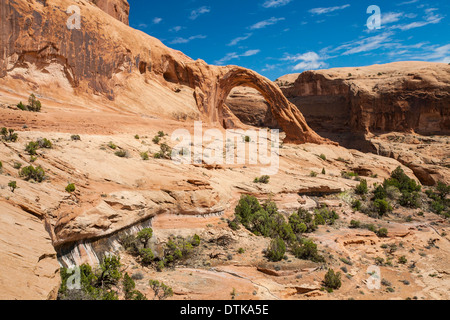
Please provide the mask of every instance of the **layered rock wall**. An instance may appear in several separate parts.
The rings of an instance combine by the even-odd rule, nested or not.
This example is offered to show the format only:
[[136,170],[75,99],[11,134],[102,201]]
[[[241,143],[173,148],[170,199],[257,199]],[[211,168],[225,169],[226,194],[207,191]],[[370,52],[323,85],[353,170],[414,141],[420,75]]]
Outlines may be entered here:
[[299,74],[292,82],[292,75],[287,79],[282,77],[277,81],[286,97],[300,109],[313,129],[319,132],[359,132],[363,133],[374,132],[415,132],[423,134],[450,134],[450,66],[443,63],[411,62],[399,62],[384,65],[356,68],[345,68],[315,71],[309,71]]

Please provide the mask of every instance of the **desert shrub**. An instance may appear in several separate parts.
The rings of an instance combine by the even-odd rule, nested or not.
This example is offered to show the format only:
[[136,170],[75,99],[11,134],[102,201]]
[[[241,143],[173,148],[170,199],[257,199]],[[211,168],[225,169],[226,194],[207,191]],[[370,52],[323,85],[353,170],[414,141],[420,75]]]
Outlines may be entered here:
[[143,264],[148,265],[152,263],[154,261],[155,257],[154,253],[153,252],[150,248],[143,248],[139,250],[139,256]]
[[160,143],[161,138],[159,136],[155,136],[152,140],[153,143],[158,144]]
[[361,222],[357,220],[351,220],[350,225],[351,228],[360,228],[361,226]]
[[25,105],[20,101],[18,105],[17,103],[17,108],[23,111],[28,111],[28,109],[26,105]]
[[399,200],[399,204],[404,207],[415,208],[419,208],[421,207],[420,202],[420,196],[419,192],[415,191],[413,192],[403,191],[401,196]]
[[325,276],[324,281],[324,286],[329,289],[339,289],[341,286],[341,273],[339,272],[335,273],[333,269],[329,269]]
[[127,158],[129,157],[129,153],[125,150],[119,150],[114,153],[114,154],[119,157],[123,158]]
[[158,137],[162,138],[163,137],[166,135],[163,131],[158,131]]
[[322,174],[325,175],[326,173],[326,171],[324,167],[322,170]]
[[[8,184],[8,186],[10,189],[13,194],[16,188],[17,188],[17,184],[16,181],[10,181]],[[1,166],[0,168],[1,170]]]
[[158,299],[159,300],[164,300],[172,296],[173,296],[173,290],[162,282],[160,283],[159,281],[155,280],[150,280],[149,283],[151,289],[153,290],[154,294],[154,300]]
[[72,183],[71,183],[67,185],[65,189],[65,191],[71,193],[75,191],[76,189],[75,185]]
[[34,94],[32,94],[29,96],[27,109],[30,111],[36,112],[40,112],[41,108],[41,103],[36,97]]
[[142,160],[146,161],[149,160],[149,156],[148,152],[141,152],[140,155],[142,159]]
[[0,174],[2,172],[3,164],[0,160]]
[[382,216],[392,211],[392,207],[391,206],[386,200],[382,199],[376,199],[373,203],[375,211],[381,216]]
[[117,149],[117,145],[110,141],[107,145],[109,148],[114,150]]
[[355,190],[356,194],[363,195],[368,193],[368,189],[367,182],[365,179],[362,179],[360,182],[360,183],[356,188]]
[[166,143],[162,143],[160,146],[160,150],[158,153],[154,154],[154,158],[159,159],[171,159],[172,150]]
[[323,160],[325,160],[323,161],[327,160],[327,157],[323,154],[322,153],[319,157]]
[[[297,213],[292,214],[289,219],[289,223],[291,224],[292,228],[295,233],[308,233],[313,232],[317,229],[317,225],[315,221],[314,217],[311,213],[306,210],[302,208],[299,208],[297,212]],[[306,226],[306,230],[302,232],[301,231],[305,229]]]
[[387,237],[388,233],[388,230],[385,228],[380,228],[376,233],[378,237]]
[[266,255],[269,260],[275,262],[281,261],[283,258],[285,254],[286,250],[286,246],[284,242],[281,238],[276,238],[278,239],[272,239],[266,251]]
[[28,143],[25,148],[25,151],[28,152],[29,155],[36,155],[37,153],[37,149],[39,148],[39,144],[36,142],[32,141]]
[[314,262],[324,262],[324,257],[320,256],[318,252],[317,245],[311,240],[305,239],[303,239],[299,242],[298,242],[292,246],[292,252],[295,257],[299,259],[306,260],[310,260]]
[[251,142],[251,137],[250,136],[246,136],[244,137],[243,138],[244,142],[248,143]]
[[403,193],[404,191],[411,192],[417,191],[417,192],[421,190],[421,186],[416,183],[416,181],[410,178],[406,175],[401,167],[397,167],[391,174],[390,178],[385,180],[383,184],[385,188],[389,186],[393,186],[396,187]]
[[331,211],[327,208],[325,207],[321,207],[323,208],[317,209],[315,211],[315,215],[316,225],[320,225],[318,222],[322,222],[320,224],[322,225],[333,225],[335,222],[335,220],[339,219],[339,215],[333,210]]
[[137,233],[137,240],[139,240],[144,246],[144,248],[146,248],[148,243],[149,242],[153,235],[153,230],[150,228],[145,228],[143,229]]
[[317,177],[318,174],[316,172],[312,171],[310,173],[310,177]]
[[379,199],[381,200],[386,198],[387,197],[387,193],[385,188],[381,185],[378,185],[373,192],[374,196],[373,198],[374,200]]
[[31,165],[21,169],[19,172],[19,176],[25,179],[26,181],[33,180],[37,182],[41,182],[44,180],[45,176],[45,172],[43,168],[39,166],[35,168]]
[[49,149],[52,148],[52,142],[45,138],[41,138],[36,141],[39,146],[39,148],[45,148]]
[[1,131],[2,139],[7,142],[16,142],[18,139],[18,134],[14,132],[16,131],[13,129],[8,129],[4,127],[0,129],[2,130]]
[[402,256],[398,258],[398,263],[402,264],[406,264],[408,260],[407,259],[405,256]]
[[353,201],[352,202],[352,208],[357,211],[360,211],[362,206],[362,204],[360,200],[356,199]]
[[257,183],[268,184],[270,179],[270,176],[266,175],[261,176],[260,178],[256,178],[254,179],[254,183]]
[[73,273],[66,268],[61,268],[60,272],[61,278],[61,283],[57,298],[62,300],[69,299],[92,300],[118,300],[118,293],[111,289],[117,285],[122,277],[120,258],[115,256],[105,256],[102,260],[98,268],[94,269],[88,264],[84,264],[80,266],[80,280],[81,290],[69,290],[68,284],[67,282]]
[[358,174],[354,172],[350,172],[342,171],[341,174],[342,177],[346,179],[351,179],[355,177],[358,177]]
[[71,135],[71,140],[74,141],[81,141],[81,137],[78,135]]

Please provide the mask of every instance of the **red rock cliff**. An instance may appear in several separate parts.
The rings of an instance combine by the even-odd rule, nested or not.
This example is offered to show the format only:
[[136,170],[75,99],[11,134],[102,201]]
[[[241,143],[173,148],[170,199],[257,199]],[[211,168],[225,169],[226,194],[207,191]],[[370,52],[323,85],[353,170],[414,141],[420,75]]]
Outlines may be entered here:
[[344,68],[315,71],[308,71],[298,75],[291,75],[281,78],[277,81],[286,97],[300,109],[313,129],[319,132],[359,132],[363,133],[381,131],[415,132],[425,134],[450,134],[450,66],[443,63],[411,62],[399,62],[390,64],[356,68]]

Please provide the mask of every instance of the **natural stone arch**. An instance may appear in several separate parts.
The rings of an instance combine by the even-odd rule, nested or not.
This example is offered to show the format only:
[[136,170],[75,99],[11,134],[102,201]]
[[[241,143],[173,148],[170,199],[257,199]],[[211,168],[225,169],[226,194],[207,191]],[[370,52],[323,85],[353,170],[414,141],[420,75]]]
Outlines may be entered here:
[[241,86],[249,87],[259,91],[268,103],[274,116],[286,134],[285,142],[302,143],[310,142],[313,143],[326,143],[327,141],[314,132],[307,124],[303,116],[297,108],[287,100],[279,88],[268,79],[251,70],[240,67],[222,67],[216,83],[214,87],[207,90],[202,90],[201,94],[197,89],[196,96],[201,96],[201,99],[196,99],[200,110],[209,110],[209,119],[223,126],[223,120],[224,103],[227,97],[233,88]]

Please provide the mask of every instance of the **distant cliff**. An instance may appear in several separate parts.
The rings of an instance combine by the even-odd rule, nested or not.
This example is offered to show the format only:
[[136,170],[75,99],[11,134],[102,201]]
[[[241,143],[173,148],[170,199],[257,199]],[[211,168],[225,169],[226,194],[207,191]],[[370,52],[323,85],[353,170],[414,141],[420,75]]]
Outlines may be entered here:
[[328,133],[336,134],[349,132],[356,133],[381,132],[414,132],[422,134],[450,134],[450,66],[443,63],[411,62],[397,62],[389,64],[355,68],[343,68],[315,71],[307,71],[300,74],[293,74],[282,77],[276,81],[287,98],[299,108],[312,128],[321,134]]

